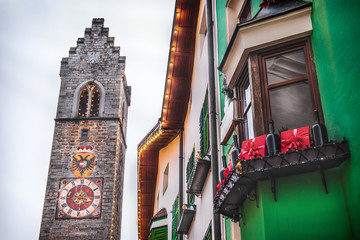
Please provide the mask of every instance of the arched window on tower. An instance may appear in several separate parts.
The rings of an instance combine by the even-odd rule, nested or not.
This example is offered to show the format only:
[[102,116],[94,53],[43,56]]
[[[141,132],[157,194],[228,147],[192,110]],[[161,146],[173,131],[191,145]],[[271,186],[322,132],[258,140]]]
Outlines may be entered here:
[[93,83],[88,83],[83,89],[80,94],[79,100],[78,113],[78,117],[95,117],[99,116],[100,98],[100,92],[98,87]]

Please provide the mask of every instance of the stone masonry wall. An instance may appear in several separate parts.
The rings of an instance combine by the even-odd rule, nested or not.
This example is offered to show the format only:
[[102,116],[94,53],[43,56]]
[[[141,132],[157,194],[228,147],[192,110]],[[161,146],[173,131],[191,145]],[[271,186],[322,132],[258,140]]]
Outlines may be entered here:
[[74,104],[74,99],[75,89],[82,83],[88,81],[98,81],[104,86],[106,95],[103,117],[120,117],[120,93],[122,76],[125,70],[125,58],[120,56],[120,47],[114,47],[114,38],[108,36],[109,29],[103,27],[104,24],[103,19],[93,19],[92,28],[85,29],[85,38],[79,38],[77,42],[77,47],[71,48],[69,52],[69,57],[62,59],[60,72],[61,82],[57,113],[57,118],[68,118],[72,117],[73,107],[77,108]]
[[[125,71],[125,57],[120,56],[120,47],[114,47],[114,38],[108,36],[109,29],[104,27],[104,19],[93,19],[91,28],[86,28],[84,38],[79,38],[75,48],[70,48],[69,57],[62,59],[60,73],[61,83],[51,156],[40,233],[39,239],[120,239],[123,189],[124,167],[126,144],[125,140],[128,108],[130,104],[131,88],[127,86]],[[60,178],[76,178],[72,171],[72,157],[79,146],[92,146],[96,157],[94,170],[87,178],[97,177],[104,178],[103,186],[101,214],[100,218],[81,219],[56,219],[57,200],[59,196]],[[78,99],[76,92],[80,85],[91,81],[95,81],[101,84],[105,93],[105,99],[103,107],[104,111],[102,116],[91,118],[79,118],[74,113],[77,109]],[[88,130],[88,138],[81,138],[81,130]]]
[[[120,147],[123,143],[120,134],[120,128],[119,121],[86,120],[76,121],[56,121],[55,130],[48,178],[41,230],[40,239],[110,239],[111,228],[115,185],[118,185],[122,182],[120,172],[115,179],[115,169],[123,169],[124,156],[122,147]],[[93,147],[96,157],[94,170],[88,177],[104,177],[101,219],[89,219],[55,220],[56,211],[56,207],[59,190],[59,182],[60,178],[69,177],[75,177],[71,170],[72,156],[76,151],[77,147],[83,145],[89,145]],[[81,129],[89,129],[89,137],[86,139],[80,138]],[[115,187],[120,190],[119,186]]]

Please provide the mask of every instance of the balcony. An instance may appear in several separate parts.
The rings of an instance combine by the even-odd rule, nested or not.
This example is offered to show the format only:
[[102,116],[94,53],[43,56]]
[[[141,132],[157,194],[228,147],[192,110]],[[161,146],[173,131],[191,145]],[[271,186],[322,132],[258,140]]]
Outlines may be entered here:
[[[276,196],[276,190],[274,182],[276,178],[311,172],[316,171],[320,171],[322,176],[322,181],[326,193],[328,193],[324,170],[337,167],[345,160],[350,157],[350,155],[347,141],[344,138],[344,141],[327,143],[320,147],[310,147],[305,149],[295,150],[280,154],[247,160],[241,162],[241,172],[233,171],[217,193],[214,199],[214,207],[216,212],[239,222],[239,209],[247,198],[257,201],[256,184],[258,180],[271,179],[272,183],[271,188],[274,196],[274,200],[277,201]],[[250,194],[254,188],[256,194]]]
[[198,196],[200,195],[210,168],[211,164],[211,162],[207,155],[203,157],[197,158],[197,160],[195,160],[195,164],[194,168],[191,173],[187,186],[187,192],[190,194]]
[[194,216],[196,212],[196,205],[186,204],[184,204],[183,207],[183,212],[180,219],[179,223],[176,230],[177,234],[187,234],[189,230],[193,220]]

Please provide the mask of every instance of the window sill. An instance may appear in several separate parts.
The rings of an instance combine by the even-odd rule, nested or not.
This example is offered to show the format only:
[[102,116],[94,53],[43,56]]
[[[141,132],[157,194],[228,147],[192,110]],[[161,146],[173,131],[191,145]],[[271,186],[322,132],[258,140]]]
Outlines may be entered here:
[[[322,173],[324,187],[327,194],[327,189],[325,177],[323,171],[327,169],[338,167],[343,161],[350,157],[350,155],[347,141],[339,142],[331,142],[320,147],[312,147],[260,158],[246,160],[241,162],[242,172],[240,175],[237,171],[233,171],[228,179],[214,198],[214,207],[216,212],[239,222],[239,209],[247,198],[251,199],[250,193],[255,187],[258,180],[268,179],[272,179],[272,182],[276,178],[317,171]],[[276,189],[272,189],[274,196],[276,202]],[[256,192],[255,194],[255,200],[257,200]]]

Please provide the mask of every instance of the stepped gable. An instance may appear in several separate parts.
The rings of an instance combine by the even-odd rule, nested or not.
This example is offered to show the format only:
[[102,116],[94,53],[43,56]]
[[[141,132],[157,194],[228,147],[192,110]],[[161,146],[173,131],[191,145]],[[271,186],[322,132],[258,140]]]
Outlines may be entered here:
[[124,73],[126,57],[120,55],[120,47],[114,45],[115,37],[109,37],[109,28],[104,27],[104,18],[93,18],[91,28],[85,28],[84,37],[78,38],[76,47],[71,47],[69,51],[69,56],[62,59],[61,63],[60,76],[72,73],[74,74],[83,73],[89,73],[97,64],[97,71],[102,70],[98,66],[103,66],[103,71],[106,71],[105,66],[109,66],[113,60],[114,64],[120,67],[117,70],[117,74],[123,75]]

